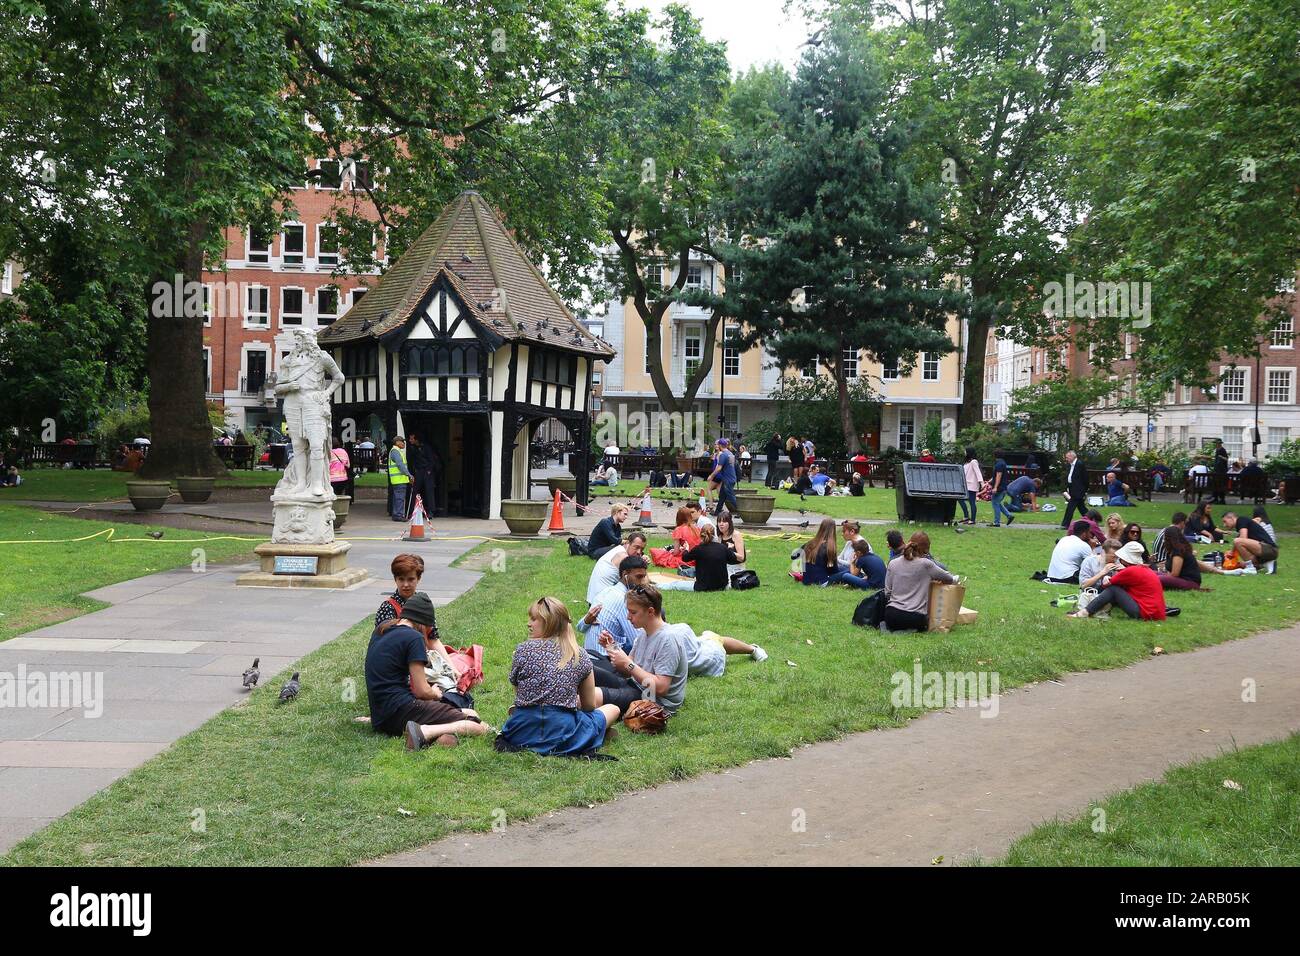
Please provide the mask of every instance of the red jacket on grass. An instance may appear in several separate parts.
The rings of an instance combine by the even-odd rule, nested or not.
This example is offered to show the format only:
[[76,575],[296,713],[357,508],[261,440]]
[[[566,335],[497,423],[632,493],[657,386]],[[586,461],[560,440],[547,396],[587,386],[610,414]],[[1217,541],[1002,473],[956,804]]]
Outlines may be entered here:
[[1164,620],[1166,616],[1166,608],[1163,589],[1158,575],[1147,565],[1131,565],[1121,569],[1110,577],[1109,583],[1125,589],[1139,606],[1141,611],[1141,618],[1147,620]]

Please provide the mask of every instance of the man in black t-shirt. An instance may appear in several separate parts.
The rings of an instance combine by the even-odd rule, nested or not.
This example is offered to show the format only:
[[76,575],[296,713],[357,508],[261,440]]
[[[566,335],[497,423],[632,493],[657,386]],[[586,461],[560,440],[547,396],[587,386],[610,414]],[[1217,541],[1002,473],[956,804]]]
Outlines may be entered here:
[[365,677],[372,725],[375,731],[392,736],[405,735],[407,749],[418,750],[435,741],[444,746],[456,746],[459,734],[479,735],[490,731],[473,710],[464,710],[443,701],[441,689],[430,683],[425,670],[433,644],[434,607],[427,594],[417,591],[405,604],[395,625],[382,634],[372,637],[365,659]]
[[1256,568],[1263,569],[1267,564],[1276,560],[1279,552],[1276,543],[1262,526],[1251,517],[1239,516],[1232,512],[1228,512],[1223,516],[1224,528],[1236,528],[1237,534],[1232,543],[1239,556],[1244,560],[1251,560]]

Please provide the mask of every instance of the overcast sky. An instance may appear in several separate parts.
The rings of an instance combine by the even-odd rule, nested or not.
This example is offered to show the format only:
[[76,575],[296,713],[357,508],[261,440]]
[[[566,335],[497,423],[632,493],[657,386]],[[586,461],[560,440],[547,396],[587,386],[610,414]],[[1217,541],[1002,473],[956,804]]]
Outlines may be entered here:
[[[788,14],[783,10],[784,0],[679,0],[701,21],[705,36],[712,40],[724,40],[727,44],[728,56],[733,73],[774,60],[783,64],[792,72],[802,52],[800,48],[812,31],[798,10],[793,8]],[[637,5],[659,12],[668,0],[628,0],[629,6]]]

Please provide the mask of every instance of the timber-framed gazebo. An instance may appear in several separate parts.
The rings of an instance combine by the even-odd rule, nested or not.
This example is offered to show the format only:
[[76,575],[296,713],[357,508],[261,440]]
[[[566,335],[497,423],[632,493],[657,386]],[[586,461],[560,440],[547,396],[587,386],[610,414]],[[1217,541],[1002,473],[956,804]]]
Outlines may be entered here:
[[579,323],[509,233],[489,204],[475,191],[465,191],[445,207],[436,220],[384,274],[358,304],[317,336],[321,347],[332,355],[348,380],[334,397],[333,414],[336,426],[345,419],[361,422],[377,415],[391,435],[415,431],[438,450],[442,459],[445,502],[449,513],[496,518],[503,499],[530,497],[530,439],[537,426],[548,417],[561,421],[575,441],[579,500],[586,501],[591,428],[590,405],[593,362],[610,360],[616,352]]

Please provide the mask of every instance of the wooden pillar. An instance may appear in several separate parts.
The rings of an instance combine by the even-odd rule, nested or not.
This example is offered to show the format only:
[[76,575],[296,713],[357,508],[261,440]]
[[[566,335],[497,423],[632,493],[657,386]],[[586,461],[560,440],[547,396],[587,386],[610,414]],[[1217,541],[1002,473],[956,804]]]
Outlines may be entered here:
[[576,442],[577,446],[576,459],[579,464],[576,487],[576,500],[584,506],[589,502],[590,461],[591,422],[590,417],[584,413],[577,425],[576,432]]

